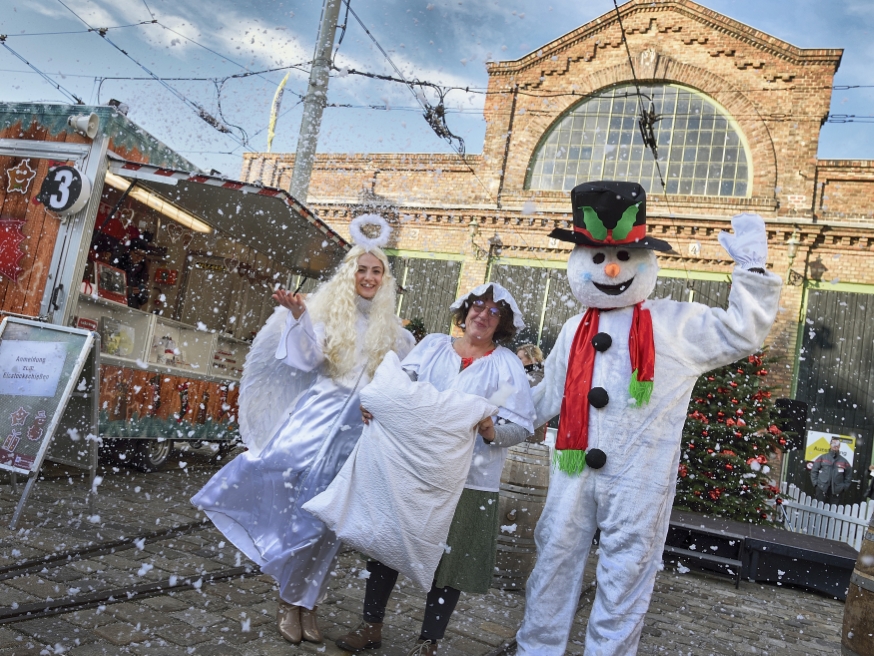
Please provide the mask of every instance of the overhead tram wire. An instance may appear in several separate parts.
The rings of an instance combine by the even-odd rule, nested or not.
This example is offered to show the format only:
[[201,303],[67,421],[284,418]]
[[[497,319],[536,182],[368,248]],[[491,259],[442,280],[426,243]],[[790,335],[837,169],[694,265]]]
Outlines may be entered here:
[[[438,136],[447,141],[451,147],[461,159],[484,190],[488,196],[492,196],[489,191],[465,157],[463,140],[451,133],[445,123],[445,109],[443,105],[443,94],[440,94],[440,102],[436,108],[432,106],[417,92],[413,85],[408,81],[400,70],[354,10],[351,7],[351,0],[344,0],[348,11],[358,23],[395,72],[399,79],[410,91],[416,101],[421,107],[425,117],[429,124]],[[453,138],[461,144],[458,147],[453,143]],[[427,85],[432,88],[439,90],[438,85]]]
[[[414,87],[405,77],[357,14],[351,7],[351,0],[344,0],[348,10],[391,66],[399,78],[399,82],[403,83],[410,91],[425,114],[425,118],[437,134],[448,142],[450,146],[457,154],[491,200],[492,194],[482,181],[466,158],[463,148],[463,140],[461,140],[462,147],[458,148],[437,129],[433,121],[438,120],[434,112],[438,109],[429,105],[416,91]],[[445,110],[443,103],[445,94],[440,93],[440,103],[438,107],[443,109],[439,116],[445,128]],[[514,230],[534,257],[536,259],[540,259],[521,234]],[[439,85],[429,83],[425,86],[440,90]],[[493,198],[494,202],[497,206],[497,198]]]
[[143,4],[147,10],[153,20],[155,20],[155,15],[154,13],[149,6],[146,0],[142,0]]
[[[105,32],[97,30],[99,36],[152,77],[175,97],[194,110],[201,119],[245,148],[250,149],[246,138],[242,140],[199,104],[191,100],[154,73],[106,36]],[[91,30],[92,26],[80,16],[62,0],[56,0]]]
[[[658,119],[655,113],[653,102],[650,98],[650,109],[648,113],[644,106],[637,77],[621,17],[617,0],[613,0],[615,11],[620,29],[622,41],[625,48],[635,87],[638,93],[638,104],[641,114],[639,121],[640,133],[645,146],[649,146],[662,188],[662,193],[668,212],[668,218],[672,225],[677,228],[666,189],[666,185],[659,161],[653,125]],[[679,230],[677,230],[677,238],[678,254],[686,276],[686,284],[687,290],[691,290],[689,272],[685,259],[679,251]]]
[[[246,73],[228,76],[227,78],[257,76],[262,77],[268,82],[275,84],[275,80],[264,77],[265,73],[294,69],[309,73],[309,71],[301,68],[304,64],[311,64],[312,60],[299,64],[282,67],[277,67],[260,71],[250,72],[246,66],[226,56],[171,28],[156,20],[155,22],[164,29],[182,38],[228,62],[243,69]],[[290,92],[298,97],[303,98],[305,94],[301,94],[291,89],[286,89]]]
[[[247,77],[255,75],[274,85],[276,84],[275,80],[270,80],[261,73],[282,70],[295,69],[302,70],[298,65],[286,67],[279,67],[262,72],[250,72],[247,67],[183,34],[157,21],[156,21],[162,28],[170,32],[227,61],[243,69],[247,73],[234,76],[221,80],[220,84],[216,83],[217,103],[219,110],[219,115],[225,123],[230,124],[224,116],[221,107],[221,95],[224,84],[228,79]],[[296,96],[302,101],[306,96],[293,89],[286,89],[292,94]],[[248,147],[248,136],[245,141],[245,146]],[[244,134],[246,133],[239,127],[237,127]],[[313,64],[310,60],[307,64]]]
[[86,34],[97,31],[105,31],[135,27],[157,23],[154,19],[135,23],[97,28],[93,28],[85,30],[76,30],[52,32],[24,32],[16,34],[1,35],[7,38],[16,38],[38,36],[50,36],[65,35]]
[[83,100],[54,80],[48,75],[31,63],[7,44],[5,35],[0,35],[0,44],[14,56],[25,64],[42,77],[43,79],[76,104],[80,105],[84,104]]

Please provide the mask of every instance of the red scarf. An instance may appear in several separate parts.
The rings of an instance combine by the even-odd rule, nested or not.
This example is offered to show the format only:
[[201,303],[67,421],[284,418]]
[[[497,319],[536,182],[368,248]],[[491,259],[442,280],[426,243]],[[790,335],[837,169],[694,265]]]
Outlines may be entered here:
[[[570,474],[580,473],[585,465],[585,452],[588,447],[589,400],[588,395],[591,390],[596,351],[591,340],[598,332],[600,309],[588,308],[575,334],[569,356],[564,395],[560,412],[558,434],[556,442],[556,458],[559,469]],[[653,387],[655,354],[651,314],[639,303],[634,306],[632,322],[629,338],[629,352],[633,372],[629,386],[629,393],[637,402],[638,406],[649,402]]]

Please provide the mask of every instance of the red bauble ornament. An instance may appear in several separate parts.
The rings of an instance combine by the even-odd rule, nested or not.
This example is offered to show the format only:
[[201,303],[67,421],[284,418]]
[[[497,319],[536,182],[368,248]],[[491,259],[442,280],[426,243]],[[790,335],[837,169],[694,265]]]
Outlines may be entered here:
[[737,388],[738,386],[737,382],[733,381],[730,381],[729,384],[732,388]]
[[744,412],[742,408],[738,408],[735,412],[736,415],[739,416],[743,416],[744,414]]
[[685,478],[688,474],[688,469],[686,465],[681,463],[678,468],[678,472],[679,476]]
[[733,471],[734,468],[732,464],[730,463],[726,463],[725,468],[725,469],[729,471]]
[[701,492],[698,490],[694,490],[696,491],[693,491],[694,496],[700,497],[701,496]]
[[781,432],[779,428],[775,425],[771,425],[768,429],[768,432],[774,435],[779,435]]

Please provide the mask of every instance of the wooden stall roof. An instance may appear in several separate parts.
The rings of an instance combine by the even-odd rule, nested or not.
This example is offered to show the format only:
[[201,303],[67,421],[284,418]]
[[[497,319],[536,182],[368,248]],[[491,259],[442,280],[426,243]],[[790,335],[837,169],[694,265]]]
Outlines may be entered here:
[[162,167],[128,161],[111,152],[110,171],[145,188],[240,242],[291,270],[309,277],[317,277],[338,265],[351,246],[347,241],[284,190],[235,181],[221,176]]

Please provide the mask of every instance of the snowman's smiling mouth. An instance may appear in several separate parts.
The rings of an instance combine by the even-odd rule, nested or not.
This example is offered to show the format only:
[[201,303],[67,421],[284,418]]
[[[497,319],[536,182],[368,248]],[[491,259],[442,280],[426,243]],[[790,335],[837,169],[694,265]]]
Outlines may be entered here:
[[608,295],[618,295],[623,293],[630,287],[634,280],[634,276],[632,278],[616,285],[610,285],[600,284],[593,281],[594,286],[600,291]]

